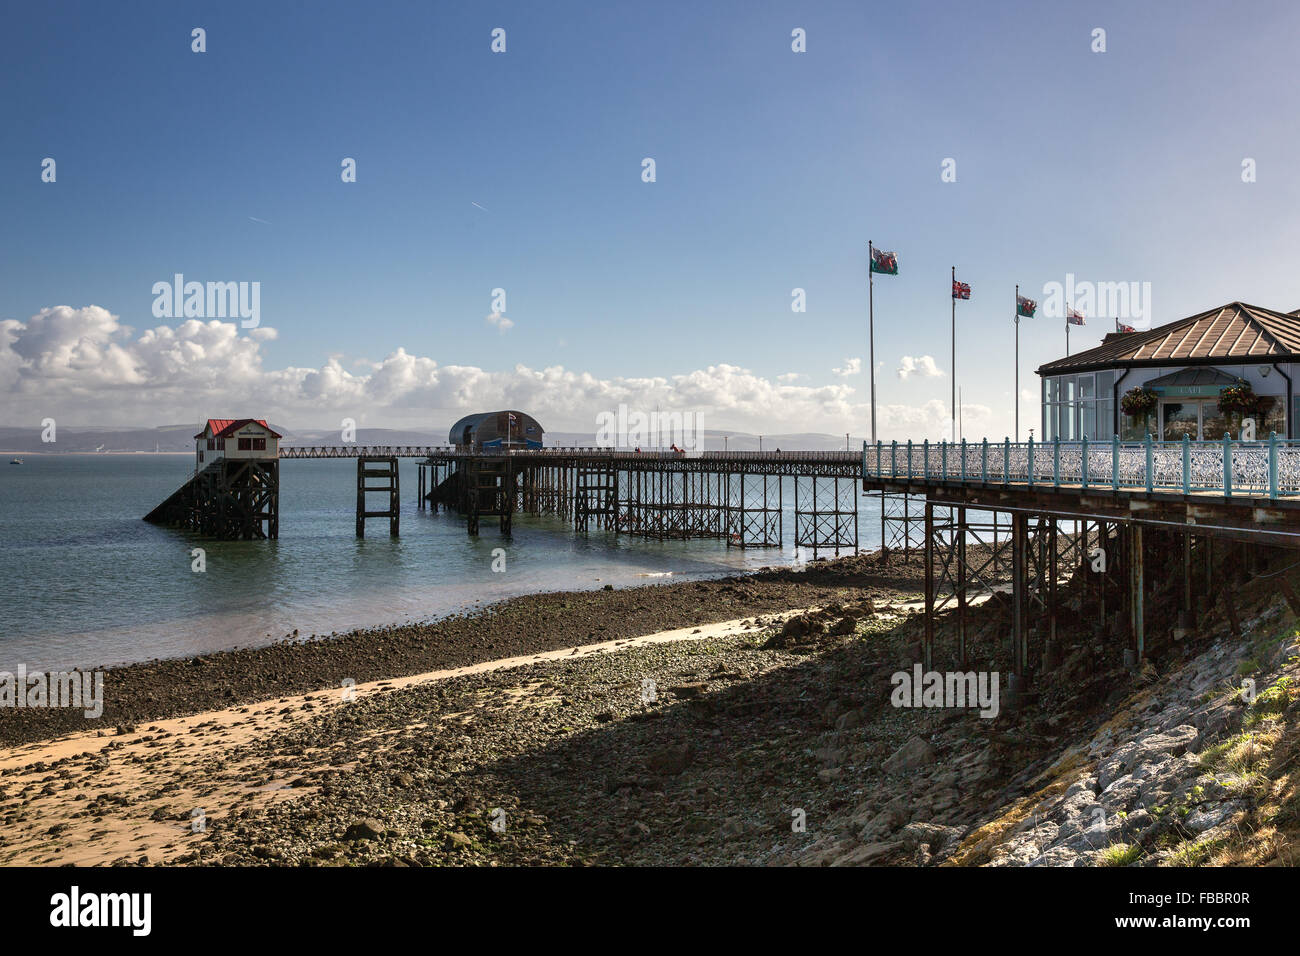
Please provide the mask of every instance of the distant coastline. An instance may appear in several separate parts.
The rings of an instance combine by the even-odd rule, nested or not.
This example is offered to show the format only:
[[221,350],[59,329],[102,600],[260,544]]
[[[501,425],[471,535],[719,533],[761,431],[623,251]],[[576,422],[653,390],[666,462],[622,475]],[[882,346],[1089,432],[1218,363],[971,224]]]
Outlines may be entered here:
[[96,456],[155,455],[186,456],[194,456],[194,451],[105,451],[101,452],[91,451],[34,451],[19,449],[0,449],[0,455],[37,456]]

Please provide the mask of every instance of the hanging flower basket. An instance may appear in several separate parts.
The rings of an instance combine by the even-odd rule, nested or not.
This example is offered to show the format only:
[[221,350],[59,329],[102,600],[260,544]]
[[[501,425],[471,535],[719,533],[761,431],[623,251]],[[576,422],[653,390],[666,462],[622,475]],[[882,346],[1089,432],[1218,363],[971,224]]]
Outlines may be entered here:
[[1221,390],[1218,403],[1221,411],[1227,414],[1244,416],[1257,414],[1262,402],[1249,383],[1242,381],[1226,387]]
[[1143,418],[1155,410],[1159,401],[1156,392],[1141,386],[1127,390],[1121,398],[1121,409],[1126,415]]

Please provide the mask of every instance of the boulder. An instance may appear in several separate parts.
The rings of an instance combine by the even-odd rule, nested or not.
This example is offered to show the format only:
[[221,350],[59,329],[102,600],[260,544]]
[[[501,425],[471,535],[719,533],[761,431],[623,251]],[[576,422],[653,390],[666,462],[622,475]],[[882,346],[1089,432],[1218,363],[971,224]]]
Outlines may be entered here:
[[933,764],[938,760],[933,748],[927,740],[920,736],[913,736],[881,765],[886,772],[892,774],[900,774]]
[[370,840],[377,840],[382,837],[386,829],[383,823],[373,818],[365,818],[350,825],[344,834],[344,839],[349,841]]
[[663,775],[676,775],[682,773],[692,761],[694,756],[693,748],[689,742],[685,742],[667,746],[655,752],[648,757],[647,762],[648,769],[655,773]]

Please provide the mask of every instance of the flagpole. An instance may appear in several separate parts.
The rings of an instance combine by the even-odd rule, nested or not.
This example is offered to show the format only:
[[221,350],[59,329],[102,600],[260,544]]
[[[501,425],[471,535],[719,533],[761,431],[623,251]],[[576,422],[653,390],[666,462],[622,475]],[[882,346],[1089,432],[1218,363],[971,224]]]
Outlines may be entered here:
[[869,259],[868,263],[869,283],[869,347],[871,407],[871,442],[874,446],[877,442],[876,419],[876,378],[874,356],[874,280],[873,271],[874,253],[872,241],[869,240]]
[[1071,308],[1067,302],[1066,311],[1066,326],[1065,330],[1066,334],[1066,357],[1070,356],[1069,338],[1070,334],[1071,314]]
[[955,315],[956,290],[955,271],[955,264],[952,269],[951,305],[952,309],[952,430],[953,441],[957,441],[956,406],[956,399],[957,393],[956,378]]
[[1018,385],[1019,375],[1018,346],[1019,308],[1019,296],[1017,283],[1015,294],[1015,374],[1014,399],[1015,413],[1014,417],[1015,423],[1015,441],[1019,444],[1019,389]]

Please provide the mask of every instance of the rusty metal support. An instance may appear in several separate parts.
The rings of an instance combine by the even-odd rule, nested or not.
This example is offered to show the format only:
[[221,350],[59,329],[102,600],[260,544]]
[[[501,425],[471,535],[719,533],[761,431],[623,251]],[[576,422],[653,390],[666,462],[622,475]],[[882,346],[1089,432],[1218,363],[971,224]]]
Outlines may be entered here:
[[1133,646],[1137,663],[1141,664],[1145,654],[1145,563],[1144,532],[1141,524],[1129,524],[1129,558],[1131,613]]
[[966,669],[968,661],[967,636],[967,585],[968,577],[967,554],[967,510],[960,507],[957,511],[957,559],[956,580],[957,602],[957,657],[962,670]]
[[1027,577],[1028,516],[1020,511],[1012,514],[1012,650],[1013,672],[1017,677],[1020,689],[1024,690],[1027,686],[1028,649],[1026,618],[1026,608],[1028,584]]
[[935,585],[934,562],[935,561],[933,504],[927,499],[924,508],[925,547],[924,557],[925,563],[925,624],[923,648],[923,659],[924,671],[929,672],[932,668],[934,632],[935,600]]

